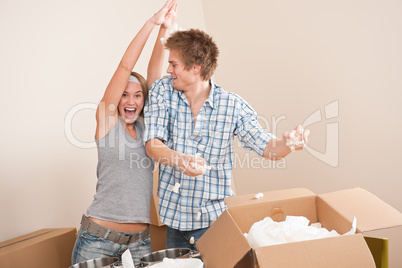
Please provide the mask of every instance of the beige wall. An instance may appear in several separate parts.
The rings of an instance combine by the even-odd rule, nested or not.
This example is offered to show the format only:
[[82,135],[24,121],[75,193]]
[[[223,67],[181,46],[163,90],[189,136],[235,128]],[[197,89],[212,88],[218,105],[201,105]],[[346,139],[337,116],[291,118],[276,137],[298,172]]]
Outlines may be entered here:
[[[264,119],[270,123],[271,131],[275,126],[277,135],[308,119],[316,118],[313,114],[319,109],[323,119],[307,127],[311,130],[309,150],[291,155],[279,166],[269,166],[268,162],[258,163],[258,157],[251,152],[249,167],[245,165],[246,154],[240,148],[237,168],[234,172],[236,190],[238,194],[296,187],[306,187],[319,194],[357,186],[365,188],[401,211],[402,165],[400,164],[402,145],[398,140],[398,133],[402,133],[402,111],[399,104],[402,94],[402,30],[402,1],[321,1],[317,0],[299,1],[282,0],[273,1],[203,0],[207,31],[213,35],[221,51],[219,66],[215,76],[217,83],[227,90],[238,93],[248,101]],[[391,267],[402,267],[402,227],[393,230],[379,231],[375,234],[390,237]],[[336,101],[339,107],[336,115]],[[276,117],[276,125],[272,117]]]
[[[307,1],[217,0],[191,1],[179,0],[179,22],[180,27],[206,29],[217,41],[221,53],[215,81],[225,89],[240,94],[258,111],[266,128],[277,134],[309,119],[316,119],[316,111],[321,112],[322,119],[308,126],[311,131],[309,151],[296,153],[275,165],[237,148],[237,162],[235,172],[235,189],[238,194],[296,187],[307,187],[318,194],[356,186],[366,188],[402,212],[399,154],[402,147],[396,136],[402,131],[400,102],[402,83],[402,63],[401,1]],[[87,142],[78,146],[91,146],[95,124],[93,108],[100,99],[107,84],[128,44],[145,20],[161,6],[163,0],[153,1],[13,1],[0,1],[0,89],[3,94],[1,109],[0,192],[0,241],[42,228],[74,226],[78,227],[80,216],[91,202],[95,189],[96,149],[84,149],[73,146],[79,142]],[[401,248],[402,234],[400,229],[375,232],[390,237],[391,267],[402,266]],[[155,30],[136,69],[144,74],[156,32]],[[75,141],[64,131],[71,127]],[[72,108],[88,108],[72,114]]]
[[[93,147],[95,128],[95,107],[100,100],[109,81],[130,41],[148,19],[164,4],[164,0],[145,1],[133,0],[108,1],[104,0],[90,1],[41,1],[0,1],[0,89],[2,94],[0,144],[0,241],[43,228],[58,227],[78,227],[82,213],[86,211],[95,192],[97,155],[96,148],[84,149],[78,147]],[[181,28],[205,28],[204,16],[201,1],[190,1],[179,0],[179,17],[177,21]],[[135,69],[141,73],[146,74],[147,63],[158,31],[155,29]]]

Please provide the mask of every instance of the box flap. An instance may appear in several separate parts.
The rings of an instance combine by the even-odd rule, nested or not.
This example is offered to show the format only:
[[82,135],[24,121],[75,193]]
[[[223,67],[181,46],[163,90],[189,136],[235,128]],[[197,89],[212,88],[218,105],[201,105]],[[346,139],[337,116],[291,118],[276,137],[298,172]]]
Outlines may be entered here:
[[349,221],[352,222],[355,216],[357,220],[357,231],[360,232],[372,231],[374,230],[394,227],[402,225],[402,214],[376,196],[361,188],[353,188],[351,189],[343,190],[335,192],[319,195],[318,199],[322,200],[325,203],[332,208]]
[[43,235],[50,232],[54,231],[54,229],[42,229],[31,233],[20,236],[12,239],[1,242],[0,243],[0,249],[3,248],[11,246],[21,242],[29,240]]
[[[254,250],[259,267],[271,267],[292,268],[296,267],[301,268],[320,268],[324,267],[328,268],[351,267],[375,267],[375,263],[362,235],[357,233],[356,235],[352,235],[329,238],[299,242],[282,244],[278,245],[259,248],[254,249]],[[291,251],[291,258],[289,254]]]
[[321,198],[317,197],[316,204],[318,217],[318,221],[320,222],[323,227],[330,231],[333,230],[337,231],[340,234],[344,234],[351,230],[353,218],[349,219],[346,218],[332,207],[324,201]]
[[316,222],[317,218],[316,207],[315,203],[316,195],[310,191],[305,189],[299,188],[300,189],[281,190],[279,191],[265,192],[263,197],[256,199],[254,194],[226,198],[225,201],[229,208],[229,212],[243,233],[248,232],[253,224],[258,221],[262,220],[266,217],[270,217],[277,221],[283,221],[285,218],[277,217],[273,217],[274,210],[278,210],[283,211],[283,217],[288,215],[297,216],[304,216],[312,222]]
[[62,235],[67,234],[69,235],[77,233],[76,228],[51,228],[49,229],[43,229],[24,235],[5,241],[0,243],[0,255],[5,254],[19,248],[24,247],[29,247],[36,244],[36,243],[41,242],[53,237]]
[[225,198],[225,203],[229,210],[234,207],[242,206],[250,204],[254,204],[265,203],[274,201],[290,199],[311,196],[316,196],[314,193],[307,189],[303,188],[294,188],[290,189],[271,191],[263,192],[263,197],[257,199],[255,196],[257,194],[248,194],[236,196]]
[[196,243],[197,248],[201,254],[205,267],[218,267],[222,268],[229,267],[231,268],[251,249],[248,242],[227,210],[211,225],[211,226],[200,239]]

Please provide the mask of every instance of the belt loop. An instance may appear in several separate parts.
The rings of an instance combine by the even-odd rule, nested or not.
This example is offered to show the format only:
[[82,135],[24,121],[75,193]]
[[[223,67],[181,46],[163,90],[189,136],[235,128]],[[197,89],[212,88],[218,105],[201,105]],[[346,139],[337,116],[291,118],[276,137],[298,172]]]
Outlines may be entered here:
[[115,242],[119,244],[125,244],[121,242],[121,238],[123,234],[120,232],[115,233],[117,234],[117,237],[115,238]]
[[108,237],[111,231],[111,229],[107,229],[105,235],[104,234],[103,238],[108,240]]

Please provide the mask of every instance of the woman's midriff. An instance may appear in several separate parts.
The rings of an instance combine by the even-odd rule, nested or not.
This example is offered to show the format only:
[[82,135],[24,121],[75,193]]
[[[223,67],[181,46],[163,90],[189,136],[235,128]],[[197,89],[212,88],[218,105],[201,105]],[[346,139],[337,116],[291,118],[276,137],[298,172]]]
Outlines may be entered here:
[[106,228],[121,232],[127,232],[131,233],[143,231],[150,225],[146,223],[120,223],[109,221],[98,219],[92,217],[88,217],[90,220]]

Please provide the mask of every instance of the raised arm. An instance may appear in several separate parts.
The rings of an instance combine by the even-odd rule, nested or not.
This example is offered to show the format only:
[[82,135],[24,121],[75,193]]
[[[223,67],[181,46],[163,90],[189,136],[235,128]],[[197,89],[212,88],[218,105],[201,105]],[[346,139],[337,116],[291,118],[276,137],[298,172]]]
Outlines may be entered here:
[[171,15],[168,15],[171,10],[176,4],[175,0],[168,0],[163,7],[148,20],[137,34],[129,45],[120,62],[106,89],[103,97],[99,105],[96,113],[97,125],[96,133],[95,135],[96,139],[100,139],[105,136],[116,123],[118,119],[118,111],[117,107],[128,82],[131,73],[138,59],[153,28],[157,25],[161,25]]
[[177,2],[172,8],[171,8],[169,12],[166,16],[167,17],[164,23],[161,24],[159,32],[154,47],[148,66],[147,75],[147,85],[149,89],[152,84],[156,79],[160,78],[162,74],[165,52],[164,46],[161,41],[162,38],[167,39],[168,37],[169,29],[175,22],[177,15]]

